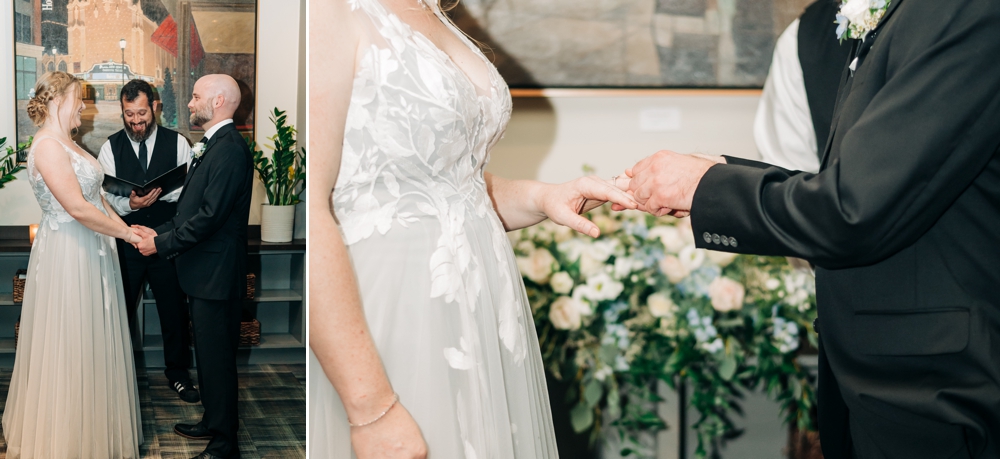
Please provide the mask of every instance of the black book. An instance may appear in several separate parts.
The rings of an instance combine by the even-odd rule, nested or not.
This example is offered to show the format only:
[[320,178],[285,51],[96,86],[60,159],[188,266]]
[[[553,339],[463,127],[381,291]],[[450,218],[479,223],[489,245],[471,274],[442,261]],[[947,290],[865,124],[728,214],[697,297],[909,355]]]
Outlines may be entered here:
[[171,192],[183,186],[187,172],[188,164],[183,164],[159,176],[143,185],[136,184],[126,180],[110,175],[106,175],[102,185],[105,191],[118,196],[129,197],[133,190],[139,196],[144,196],[154,189],[161,188],[162,190],[161,196]]

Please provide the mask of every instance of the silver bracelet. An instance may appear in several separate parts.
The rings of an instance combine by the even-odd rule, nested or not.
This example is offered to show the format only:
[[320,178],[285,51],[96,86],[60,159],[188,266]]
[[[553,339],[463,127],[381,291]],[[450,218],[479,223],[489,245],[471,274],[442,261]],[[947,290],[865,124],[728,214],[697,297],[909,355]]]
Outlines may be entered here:
[[349,427],[362,427],[370,425],[378,421],[386,415],[399,400],[398,394],[394,393],[393,400],[391,404],[380,414],[374,419],[368,422],[357,424],[353,423],[348,418]]

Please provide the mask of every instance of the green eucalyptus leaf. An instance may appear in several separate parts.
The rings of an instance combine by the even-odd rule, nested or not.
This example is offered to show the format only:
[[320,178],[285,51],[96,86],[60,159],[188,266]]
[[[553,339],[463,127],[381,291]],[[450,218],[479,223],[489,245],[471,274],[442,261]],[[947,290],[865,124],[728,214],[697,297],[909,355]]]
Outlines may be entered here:
[[589,429],[594,424],[594,419],[593,410],[584,403],[579,403],[570,411],[571,423],[573,428],[576,433],[582,433]]

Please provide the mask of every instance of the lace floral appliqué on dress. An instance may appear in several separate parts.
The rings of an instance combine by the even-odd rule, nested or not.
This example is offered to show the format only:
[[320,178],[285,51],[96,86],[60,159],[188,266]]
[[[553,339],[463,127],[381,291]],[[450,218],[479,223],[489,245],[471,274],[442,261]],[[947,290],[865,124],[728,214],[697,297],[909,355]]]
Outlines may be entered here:
[[[492,205],[483,175],[490,149],[499,141],[510,117],[511,101],[506,84],[482,53],[445,19],[437,6],[430,6],[482,61],[488,72],[488,81],[478,86],[450,57],[375,0],[348,0],[359,22],[367,25],[371,43],[362,47],[348,114],[341,168],[332,200],[356,269],[369,325],[394,387],[420,426],[433,458],[557,458],[542,363],[527,299],[505,231]],[[317,452],[339,458],[350,438],[338,399],[322,374],[309,381],[312,397],[310,439],[326,437],[326,441],[312,443]]]

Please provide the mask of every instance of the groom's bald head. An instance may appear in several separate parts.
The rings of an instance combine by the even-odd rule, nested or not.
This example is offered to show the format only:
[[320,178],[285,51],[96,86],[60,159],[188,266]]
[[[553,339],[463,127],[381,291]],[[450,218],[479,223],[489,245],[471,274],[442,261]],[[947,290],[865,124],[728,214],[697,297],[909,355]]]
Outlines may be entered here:
[[191,124],[205,127],[214,125],[221,121],[232,118],[241,102],[241,93],[238,83],[231,76],[223,74],[212,74],[201,77],[195,84],[191,101],[188,106],[191,112]]

